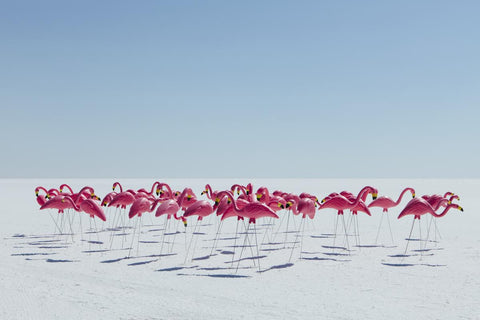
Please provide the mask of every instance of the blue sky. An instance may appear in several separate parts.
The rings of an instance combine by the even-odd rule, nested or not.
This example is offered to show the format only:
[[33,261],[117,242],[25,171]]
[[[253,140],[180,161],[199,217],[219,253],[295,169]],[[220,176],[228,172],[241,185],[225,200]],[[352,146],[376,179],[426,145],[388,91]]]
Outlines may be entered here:
[[480,5],[475,1],[227,1],[13,1],[0,3],[0,91],[1,177],[142,177],[163,178],[186,177],[311,177],[480,178],[480,128],[480,53],[478,12]]

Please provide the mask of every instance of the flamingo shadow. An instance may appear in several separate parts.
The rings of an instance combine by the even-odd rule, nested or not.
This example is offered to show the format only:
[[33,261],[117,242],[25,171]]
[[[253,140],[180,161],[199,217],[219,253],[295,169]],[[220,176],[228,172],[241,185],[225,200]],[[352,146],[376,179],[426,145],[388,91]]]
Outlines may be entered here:
[[36,248],[45,249],[58,249],[67,248],[70,246],[39,246]]
[[210,258],[210,255],[208,255],[204,256],[195,258],[192,258],[192,261],[197,261],[206,260]]
[[[240,259],[234,260],[233,263],[236,263],[241,262],[239,261],[253,260],[262,259],[268,257],[265,255],[259,255],[261,256],[245,257]],[[223,263],[230,264],[232,263],[232,261],[228,261]]]
[[47,259],[46,262],[51,263],[60,263],[75,262],[74,260],[62,259]]
[[198,276],[203,277],[222,278],[250,278],[251,276],[242,275],[230,274],[191,274],[179,273],[176,275],[183,276]]
[[362,248],[383,248],[386,246],[382,245],[355,245],[355,247]]
[[347,250],[347,248],[342,246],[330,246],[322,245],[323,248],[330,249],[334,249]]
[[319,261],[351,261],[349,260],[340,260],[332,258],[327,258],[321,257],[315,256],[317,257],[303,257],[302,260]]
[[168,272],[181,270],[186,269],[193,269],[198,267],[198,265],[194,266],[188,267],[174,267],[166,268],[155,270],[157,272]]
[[381,263],[386,266],[401,267],[408,267],[415,266],[415,264],[403,263]]
[[99,253],[108,252],[111,250],[106,249],[103,249],[99,250],[87,250],[81,252],[83,253]]
[[157,261],[157,259],[153,259],[155,260],[151,260],[138,262],[128,264],[128,266],[135,266],[149,264],[149,263]]
[[58,253],[13,253],[15,254],[11,254],[11,256],[29,256],[46,255],[53,255]]
[[108,260],[100,261],[100,263],[113,263],[128,259],[128,257],[123,257],[121,258]]
[[295,264],[291,263],[285,263],[287,264],[278,265],[270,266],[272,267],[262,270],[256,272],[261,273],[262,273],[273,270],[282,269],[288,268],[293,266]]
[[327,238],[331,238],[331,236],[319,235],[312,235],[310,236],[311,238],[320,239]]
[[325,255],[332,256],[349,256],[349,254],[347,253],[341,253],[327,252],[322,253]]

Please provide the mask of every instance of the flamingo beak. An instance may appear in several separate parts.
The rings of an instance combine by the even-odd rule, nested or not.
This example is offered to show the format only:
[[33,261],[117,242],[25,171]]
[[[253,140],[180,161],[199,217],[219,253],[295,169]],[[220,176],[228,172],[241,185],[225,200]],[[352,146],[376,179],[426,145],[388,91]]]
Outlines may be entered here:
[[249,195],[250,194],[249,190],[246,190],[246,194]]
[[283,209],[285,209],[285,206],[282,204],[280,204],[280,208]]
[[160,195],[160,191],[158,188],[156,191],[156,195],[159,196]]
[[372,198],[374,201],[377,197],[377,193],[373,193],[372,196]]
[[453,202],[450,201],[448,201],[447,204],[449,205]]
[[241,190],[237,189],[237,195],[240,195],[240,191]]
[[64,197],[63,199],[62,197],[61,202],[64,203],[65,201]]
[[288,208],[293,204],[291,202],[287,202],[285,207]]
[[50,196],[47,194],[45,197],[47,200],[50,199]]
[[262,197],[262,194],[256,194],[257,201],[258,199],[259,201]]
[[325,198],[321,200],[322,205],[325,201],[326,201]]
[[464,211],[462,207],[459,206],[458,208],[462,213]]
[[100,197],[96,196],[96,200],[101,200]]
[[215,204],[218,205],[220,201],[220,199],[218,198],[215,199]]
[[415,196],[415,193],[412,193],[412,198],[415,198],[416,194]]
[[39,192],[37,191],[35,191],[35,195],[38,197]]
[[201,195],[204,195],[205,193],[205,191],[203,191],[202,190]]
[[63,189],[61,188],[60,188],[59,191],[61,194]]
[[187,227],[187,220],[185,219],[181,220],[183,221],[184,227]]

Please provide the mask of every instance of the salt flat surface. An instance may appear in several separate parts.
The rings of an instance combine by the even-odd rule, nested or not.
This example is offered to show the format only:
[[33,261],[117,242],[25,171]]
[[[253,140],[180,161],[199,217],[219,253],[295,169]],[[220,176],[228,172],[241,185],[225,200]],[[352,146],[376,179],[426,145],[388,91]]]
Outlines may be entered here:
[[[437,242],[432,233],[424,251],[418,251],[424,242],[410,241],[407,257],[398,257],[404,252],[412,218],[395,219],[411,197],[407,194],[400,205],[389,212],[394,241],[393,245],[384,219],[379,239],[380,246],[373,246],[382,214],[381,209],[373,208],[371,218],[360,212],[358,218],[361,247],[355,246],[354,237],[348,237],[351,251],[332,249],[335,211],[328,209],[317,212],[315,219],[306,223],[301,258],[298,232],[301,217],[291,218],[287,234],[285,219],[267,227],[267,220],[257,222],[257,241],[274,243],[261,245],[257,259],[254,233],[249,236],[250,247],[245,240],[243,224],[236,240],[236,258],[244,243],[241,262],[231,262],[235,239],[236,219],[226,220],[213,255],[209,256],[218,226],[216,219],[207,217],[198,229],[195,259],[184,263],[186,250],[197,219],[190,219],[186,231],[182,224],[170,225],[172,235],[165,236],[168,246],[163,253],[172,255],[158,257],[166,219],[144,214],[139,246],[136,241],[127,260],[133,228],[127,228],[124,237],[106,229],[115,213],[109,210],[107,223],[96,223],[91,233],[84,233],[90,227],[88,216],[82,216],[83,234],[76,232],[74,237],[54,235],[55,227],[48,212],[40,211],[34,196],[35,186],[58,187],[62,183],[68,183],[76,190],[86,185],[93,186],[100,197],[111,191],[112,179],[20,179],[16,180],[0,180],[0,276],[1,290],[0,319],[7,319],[248,319],[420,319],[480,319],[480,209],[478,199],[480,192],[480,180],[419,180],[361,179],[357,180],[233,179],[162,179],[176,189],[191,186],[199,198],[206,182],[219,190],[229,188],[232,184],[252,182],[255,190],[261,186],[295,193],[308,192],[322,198],[331,192],[348,190],[356,194],[364,185],[377,187],[380,195],[387,195],[395,200],[405,186],[415,187],[417,196],[452,191],[459,195],[463,213],[453,210],[437,221],[438,229]],[[149,188],[154,180],[138,179],[120,179],[125,188]],[[338,235],[335,246],[346,246],[345,237]],[[422,236],[425,238],[428,220],[425,216],[422,220]],[[77,216],[72,228],[77,231],[79,227]],[[292,245],[296,247],[289,262]],[[414,228],[414,235],[418,238],[418,229]],[[348,224],[350,213],[344,216]]]

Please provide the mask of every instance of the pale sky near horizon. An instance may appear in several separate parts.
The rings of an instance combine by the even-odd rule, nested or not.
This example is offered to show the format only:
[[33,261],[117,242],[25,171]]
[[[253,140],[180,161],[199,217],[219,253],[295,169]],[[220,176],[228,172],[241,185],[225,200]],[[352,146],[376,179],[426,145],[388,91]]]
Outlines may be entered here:
[[0,135],[0,178],[31,177],[103,177],[174,178],[178,177],[363,178],[480,178],[480,44],[478,40],[480,3],[473,1],[91,1],[47,1],[0,2]]

